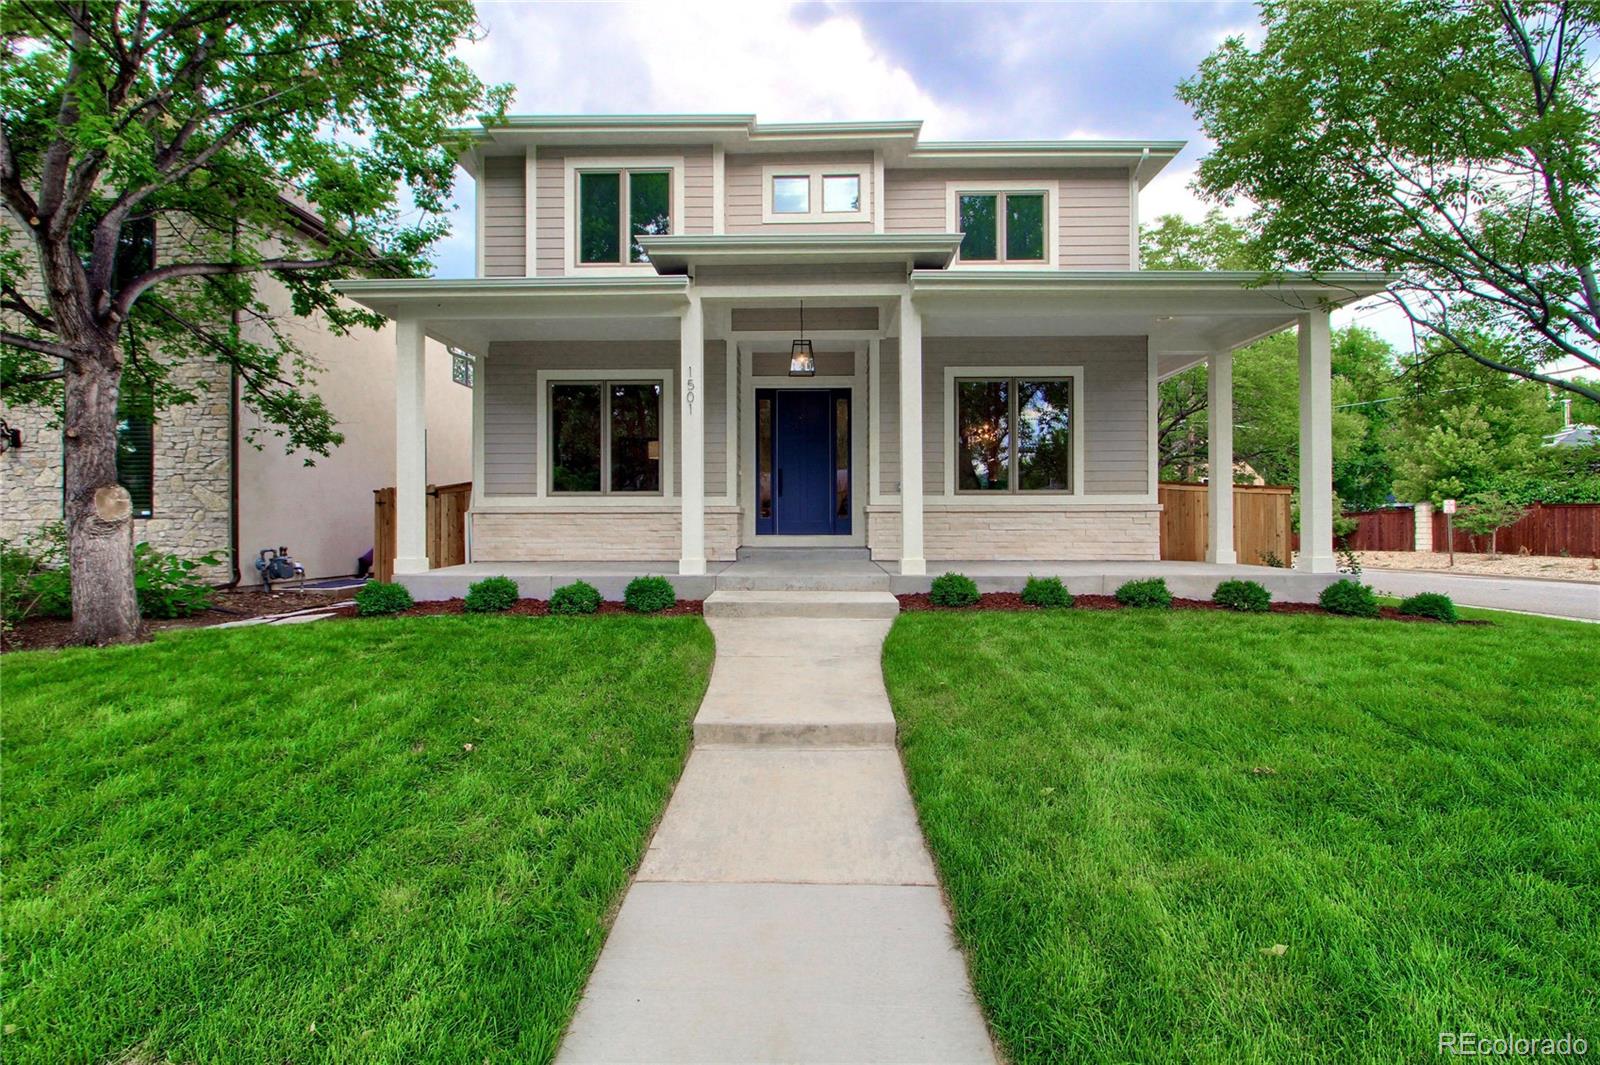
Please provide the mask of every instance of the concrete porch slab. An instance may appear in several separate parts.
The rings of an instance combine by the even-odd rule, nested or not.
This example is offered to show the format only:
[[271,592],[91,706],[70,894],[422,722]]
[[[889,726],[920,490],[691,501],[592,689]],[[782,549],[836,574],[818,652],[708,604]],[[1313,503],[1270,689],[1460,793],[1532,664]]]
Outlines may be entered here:
[[770,1062],[992,1063],[995,1059],[981,1015],[968,989],[963,959],[953,943],[939,890],[930,886],[636,883],[627,895],[557,1059],[558,1063],[639,1062],[753,1063]]
[[889,747],[850,750],[699,746],[693,751],[639,872],[639,881],[839,883],[935,885],[933,865],[924,846],[896,751]]
[[719,590],[705,600],[705,615],[711,617],[862,618],[892,618],[898,614],[899,604],[887,591],[832,590]]

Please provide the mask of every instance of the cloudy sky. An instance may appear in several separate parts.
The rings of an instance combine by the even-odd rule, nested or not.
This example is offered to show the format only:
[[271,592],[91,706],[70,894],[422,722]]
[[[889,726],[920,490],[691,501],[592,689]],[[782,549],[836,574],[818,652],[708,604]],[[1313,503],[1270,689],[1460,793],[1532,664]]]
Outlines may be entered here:
[[[787,3],[752,0],[736,2],[544,3],[480,0],[478,8],[486,36],[463,51],[483,79],[516,85],[513,113],[755,112],[762,121],[921,119],[928,139],[1047,139],[1071,137],[1186,139],[1189,147],[1144,191],[1140,212],[1147,220],[1170,210],[1197,217],[1206,208],[1188,187],[1205,145],[1190,110],[1175,99],[1173,89],[1227,35],[1259,36],[1254,6],[1246,2],[1142,3]],[[466,179],[459,184],[453,236],[438,249],[441,276],[469,276],[472,271],[472,189]],[[1361,324],[1398,329],[1378,313]]]

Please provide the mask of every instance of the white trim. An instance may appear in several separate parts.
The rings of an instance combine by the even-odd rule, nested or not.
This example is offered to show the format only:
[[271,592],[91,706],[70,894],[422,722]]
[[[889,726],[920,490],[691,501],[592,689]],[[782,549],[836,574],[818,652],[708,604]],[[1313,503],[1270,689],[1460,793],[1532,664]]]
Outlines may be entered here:
[[481,505],[486,494],[485,481],[485,436],[486,414],[487,376],[487,356],[474,354],[472,409],[471,416],[472,476],[471,506],[475,508]]
[[898,406],[901,474],[900,571],[902,575],[920,576],[926,573],[924,538],[924,414],[925,366],[922,342],[922,318],[908,288],[901,296],[898,320],[899,339]]
[[[964,194],[985,194],[1034,193],[1044,195],[1045,260],[995,261],[962,261],[958,250],[951,268],[975,270],[1051,270],[1057,267],[1059,260],[1059,182],[1053,179],[1037,181],[1004,180],[1000,181],[946,181],[946,232],[959,233],[958,198]],[[997,254],[1003,255],[1005,247],[1004,213],[997,208]]]
[[[525,505],[547,500],[558,500],[562,505],[582,507],[616,501],[627,504],[636,504],[641,500],[671,500],[675,498],[674,486],[675,454],[674,436],[676,395],[673,370],[652,368],[642,369],[587,368],[583,369],[540,369],[535,372],[536,488],[534,496],[494,497],[497,502],[515,500]],[[548,437],[547,384],[555,381],[603,382],[612,380],[626,382],[659,380],[662,384],[662,491],[660,495],[627,493],[582,495],[565,493],[555,496],[548,489],[548,467],[553,455]]]
[[868,420],[868,466],[868,503],[877,503],[881,498],[881,418],[880,414],[881,376],[881,338],[873,337],[868,342],[867,398],[869,403]]
[[705,318],[699,294],[691,288],[689,301],[680,320],[680,367],[682,372],[683,392],[679,398],[683,414],[682,505],[681,509],[679,573],[687,575],[705,574],[707,569],[705,530],[705,412],[706,402],[705,347]]
[[481,278],[486,276],[486,201],[484,186],[484,177],[483,156],[476,147],[472,151],[474,170],[479,176],[474,184],[475,200],[475,276]]
[[[682,233],[685,198],[685,165],[683,155],[672,156],[608,157],[567,157],[564,161],[564,181],[563,186],[564,264],[566,274],[592,277],[654,275],[655,269],[650,263],[582,264],[577,261],[577,234],[580,221],[577,210],[577,176],[580,171],[668,170],[671,174],[671,232]],[[628,183],[624,182],[620,193],[621,205],[625,214],[628,204]],[[624,231],[621,236],[622,254],[626,257],[630,234]]]
[[[989,506],[1014,504],[1020,500],[1038,501],[1032,505],[1047,505],[1051,502],[1084,497],[1084,370],[1082,366],[946,366],[944,372],[942,426],[945,436],[943,493],[945,497]],[[1035,492],[1009,491],[989,494],[956,492],[957,436],[955,430],[955,383],[958,378],[1013,378],[1067,378],[1071,379],[1072,405],[1070,412],[1073,457],[1072,488],[1069,492]]]
[[537,159],[535,146],[530,144],[526,149],[524,175],[525,186],[524,201],[525,253],[525,277],[535,277],[537,273]]
[[[870,167],[862,164],[819,165],[802,164],[794,166],[768,165],[762,168],[762,200],[763,224],[867,223],[873,221],[877,198],[872,187]],[[826,212],[823,207],[823,178],[837,176],[854,177],[858,179],[860,194],[858,210],[850,212]],[[808,179],[808,211],[804,213],[778,213],[773,210],[773,179],[778,177],[803,177]]]
[[[858,431],[862,398],[868,393],[867,376],[868,352],[866,342],[855,340],[845,344],[854,354],[854,374],[847,376],[820,375],[810,378],[793,378],[786,375],[755,376],[753,360],[758,345],[744,342],[738,344],[743,409],[749,412],[741,431],[739,454],[739,487],[738,504],[744,512],[740,527],[742,544],[765,546],[817,546],[860,547],[866,545],[866,515],[867,494],[863,492],[861,471],[867,468],[869,449],[868,434]],[[755,392],[759,389],[849,389],[851,393],[851,534],[844,536],[788,536],[755,533],[756,510],[754,464],[756,449]]]
[[720,144],[714,144],[712,151],[713,235],[721,235],[725,233],[726,206],[726,174],[725,147]]
[[1158,498],[1159,491],[1160,464],[1158,443],[1159,439],[1159,387],[1158,356],[1147,335],[1145,339],[1147,349],[1146,364],[1147,379],[1146,390],[1147,414],[1146,424],[1147,440],[1147,478],[1148,492],[1151,498]]
[[873,178],[874,202],[873,219],[875,233],[884,233],[886,229],[886,200],[883,191],[885,187],[885,167],[882,149],[878,149],[874,151],[873,166]]
[[725,349],[725,482],[722,497],[729,505],[737,505],[740,476],[738,465],[738,371],[737,342],[729,338],[732,330],[728,327],[731,314],[724,312],[722,326],[719,330]]
[[1130,270],[1141,270],[1139,203],[1139,189],[1136,169],[1130,171],[1129,182],[1130,212]]

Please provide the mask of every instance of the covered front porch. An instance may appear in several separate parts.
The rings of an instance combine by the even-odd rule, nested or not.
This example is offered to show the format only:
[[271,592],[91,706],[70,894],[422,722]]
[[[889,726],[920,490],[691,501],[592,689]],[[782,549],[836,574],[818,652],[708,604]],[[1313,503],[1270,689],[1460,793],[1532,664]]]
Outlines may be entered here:
[[[464,575],[502,573],[532,582],[563,576],[622,577],[650,571],[682,579],[684,594],[754,575],[750,565],[774,550],[828,550],[807,564],[850,564],[858,578],[888,577],[893,590],[918,591],[929,574],[957,569],[993,583],[1058,572],[1090,589],[1140,566],[1159,566],[1158,380],[1203,361],[1209,365],[1212,469],[1232,470],[1231,351],[1285,327],[1300,333],[1302,575],[1333,573],[1329,309],[1383,288],[1384,278],[1370,274],[1262,279],[1248,274],[947,269],[959,236],[874,234],[861,237],[645,237],[654,270],[636,276],[349,282],[346,293],[397,321],[396,578],[443,588]],[[424,537],[426,399],[420,370],[426,336],[475,356],[472,504],[467,524],[468,566],[429,574]],[[1226,478],[1211,485],[1208,564],[1233,566],[1233,492]],[[792,374],[789,348],[803,336],[815,352],[811,374]],[[1250,566],[1251,576],[1280,579],[1272,570]],[[1173,578],[1222,577],[1172,569]]]

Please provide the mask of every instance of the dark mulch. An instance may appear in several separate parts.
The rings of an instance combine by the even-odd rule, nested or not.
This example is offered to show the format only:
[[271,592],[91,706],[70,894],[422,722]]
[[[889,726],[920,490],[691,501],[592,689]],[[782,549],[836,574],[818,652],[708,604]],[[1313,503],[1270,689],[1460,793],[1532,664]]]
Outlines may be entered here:
[[[215,593],[212,607],[191,617],[175,619],[148,619],[145,623],[146,632],[212,626],[233,621],[344,603],[353,597],[354,589],[335,591],[289,591],[268,593],[253,588],[236,590],[220,589]],[[53,649],[72,645],[71,620],[64,618],[33,618],[22,622],[11,631],[0,635],[0,651]]]
[[[465,614],[464,599],[455,598],[446,600],[422,601],[394,616],[405,617]],[[550,614],[547,600],[520,599],[504,614],[516,616],[542,617]],[[655,616],[692,616],[703,614],[703,601],[679,599],[672,607],[658,612]],[[621,601],[602,601],[597,613],[602,615],[633,614]],[[341,619],[359,617],[353,604],[346,604],[336,612]]]
[[[1008,592],[982,593],[975,607],[958,608],[936,606],[927,593],[904,594],[897,596],[902,611],[957,611],[961,610],[1034,611],[1044,609],[1024,603],[1020,593]],[[1133,609],[1123,605],[1112,595],[1075,595],[1073,609],[1104,611]],[[1314,603],[1292,602],[1275,602],[1270,605],[1270,613],[1288,615],[1313,615],[1338,616]],[[1209,600],[1174,598],[1173,609],[1233,612]],[[1384,606],[1380,608],[1380,619],[1430,624],[1443,624],[1434,619],[1401,615],[1396,607]],[[1480,626],[1493,624],[1487,620],[1463,619],[1456,624],[1468,626]]]

